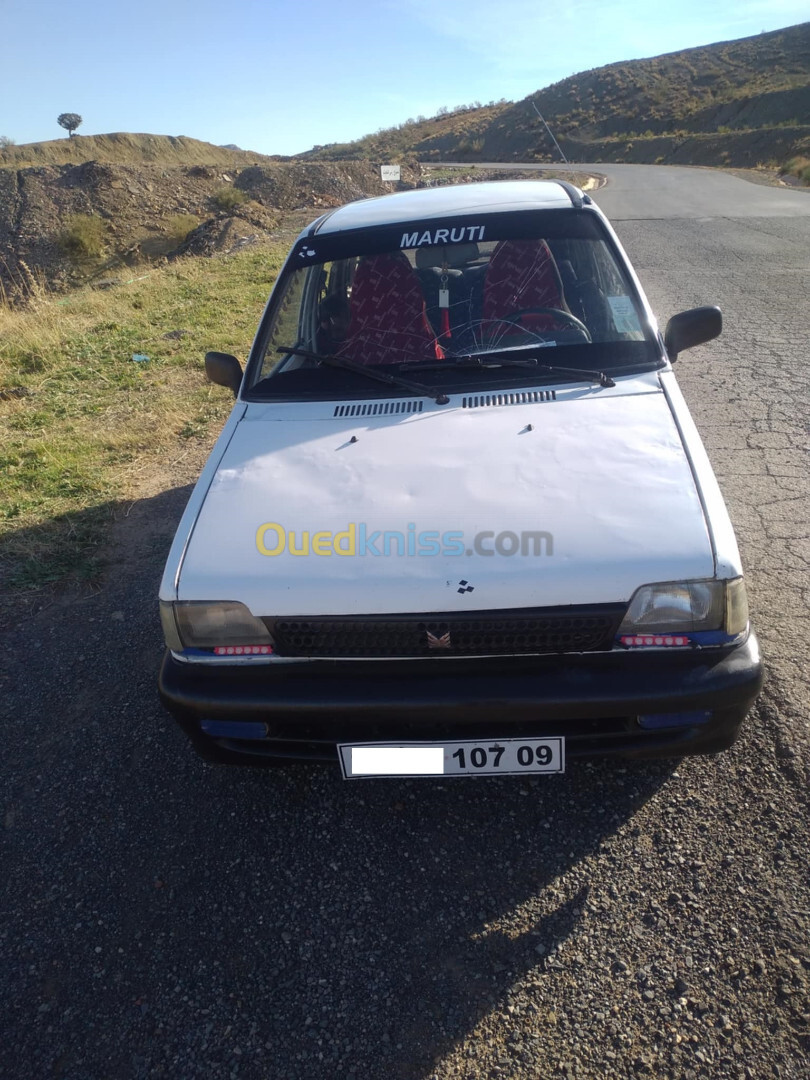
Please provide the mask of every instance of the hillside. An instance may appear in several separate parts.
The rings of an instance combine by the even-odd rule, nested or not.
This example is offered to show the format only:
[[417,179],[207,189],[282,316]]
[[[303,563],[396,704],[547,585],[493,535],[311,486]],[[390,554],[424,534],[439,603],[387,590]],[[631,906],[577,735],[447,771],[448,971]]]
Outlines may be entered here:
[[[383,131],[348,144],[338,144],[314,149],[299,157],[335,160],[365,158],[382,160],[412,153],[422,160],[553,160],[557,156],[534,108],[535,104],[552,128],[566,155],[575,160],[677,160],[681,163],[749,165],[780,162],[810,142],[810,22],[787,29],[645,59],[613,64],[574,75],[518,102],[463,109]],[[684,142],[695,137],[684,152]]]
[[21,168],[48,165],[80,164],[90,160],[106,164],[199,165],[230,167],[271,161],[275,159],[260,154],[216,145],[183,136],[171,136],[131,133],[112,133],[92,136],[76,135],[55,140],[9,147],[0,149],[0,167]]

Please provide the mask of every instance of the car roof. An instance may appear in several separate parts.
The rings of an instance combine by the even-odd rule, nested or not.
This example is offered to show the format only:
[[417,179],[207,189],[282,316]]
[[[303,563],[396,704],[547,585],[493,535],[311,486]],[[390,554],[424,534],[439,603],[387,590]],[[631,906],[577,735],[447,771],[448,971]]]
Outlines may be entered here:
[[583,199],[582,193],[572,185],[557,181],[512,181],[482,182],[413,190],[351,202],[318,219],[306,232],[321,235],[355,229],[428,220],[434,218],[445,219],[477,212],[496,213],[532,210],[567,209],[580,205]]

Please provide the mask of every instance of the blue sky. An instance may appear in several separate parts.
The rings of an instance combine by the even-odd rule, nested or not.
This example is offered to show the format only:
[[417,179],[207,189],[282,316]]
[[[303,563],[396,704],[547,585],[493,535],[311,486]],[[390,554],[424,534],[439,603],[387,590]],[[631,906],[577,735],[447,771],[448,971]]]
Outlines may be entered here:
[[564,4],[544,5],[535,0],[295,0],[138,0],[0,0],[0,133],[22,143],[63,137],[55,116],[75,111],[84,117],[80,135],[125,131],[191,136],[218,144],[231,143],[265,153],[296,153],[321,143],[349,140],[420,114],[433,115],[439,107],[504,98],[515,100],[574,73],[602,65],[745,36],[807,20],[808,0],[680,0],[678,4],[658,5],[652,0],[566,0]]

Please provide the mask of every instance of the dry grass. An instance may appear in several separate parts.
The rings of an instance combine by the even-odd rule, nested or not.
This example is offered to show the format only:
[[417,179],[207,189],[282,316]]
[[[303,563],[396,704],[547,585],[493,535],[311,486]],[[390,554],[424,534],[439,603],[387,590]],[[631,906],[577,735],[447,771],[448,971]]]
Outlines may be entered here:
[[779,172],[783,175],[790,175],[794,176],[806,184],[810,184],[810,158],[804,154],[793,158],[783,165]]
[[36,586],[68,576],[95,575],[108,527],[117,502],[131,493],[138,475],[190,439],[210,439],[225,419],[233,401],[226,392],[205,381],[202,362],[205,351],[216,348],[246,358],[263,304],[285,253],[279,247],[245,250],[230,258],[180,260],[108,291],[84,289],[60,298],[46,298],[41,292],[24,311],[0,303],[0,575],[2,587]]
[[121,132],[99,135],[76,135],[70,139],[64,138],[37,143],[0,147],[0,166],[19,168],[46,165],[80,164],[89,160],[117,164],[208,165],[231,167],[271,161],[267,156],[247,151],[232,150],[183,136],[171,136]]

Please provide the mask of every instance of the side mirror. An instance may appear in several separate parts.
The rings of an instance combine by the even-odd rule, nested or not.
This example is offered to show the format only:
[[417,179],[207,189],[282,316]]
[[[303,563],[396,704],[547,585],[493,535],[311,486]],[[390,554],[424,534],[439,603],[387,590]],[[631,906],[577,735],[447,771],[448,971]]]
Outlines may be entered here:
[[243,373],[239,361],[232,355],[214,351],[208,351],[205,356],[205,369],[207,377],[211,382],[231,389],[235,397],[237,396],[241,385]]
[[722,312],[717,306],[706,306],[685,311],[673,316],[667,324],[664,336],[664,343],[671,362],[674,362],[680,352],[716,338],[722,332]]

